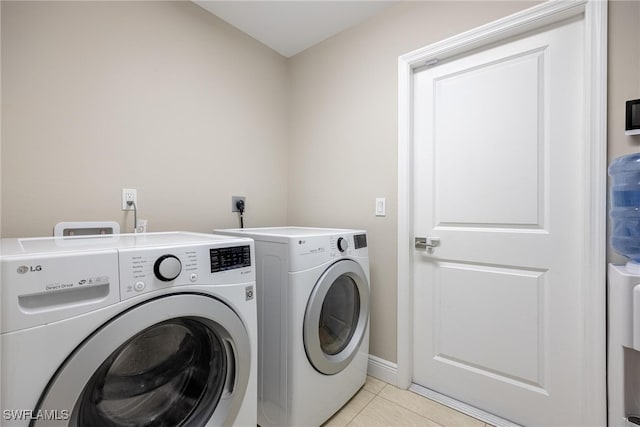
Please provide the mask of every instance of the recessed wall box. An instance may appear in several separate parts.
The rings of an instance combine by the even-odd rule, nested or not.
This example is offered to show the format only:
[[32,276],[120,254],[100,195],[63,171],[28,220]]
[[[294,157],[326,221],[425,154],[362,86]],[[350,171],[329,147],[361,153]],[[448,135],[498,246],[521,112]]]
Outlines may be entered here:
[[54,236],[59,237],[81,236],[96,235],[111,235],[120,233],[120,228],[118,222],[108,221],[85,221],[83,222],[61,222],[56,224],[54,228]]
[[640,134],[640,99],[626,101],[626,110],[625,133],[627,135],[636,135]]

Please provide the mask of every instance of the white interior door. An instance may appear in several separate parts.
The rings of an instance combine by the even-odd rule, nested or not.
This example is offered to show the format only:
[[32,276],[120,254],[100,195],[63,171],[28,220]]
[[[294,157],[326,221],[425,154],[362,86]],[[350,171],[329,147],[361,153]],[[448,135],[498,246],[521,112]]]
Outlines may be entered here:
[[416,237],[440,238],[440,244],[431,249],[415,249],[413,254],[414,312],[414,383],[523,425],[574,425],[581,409],[582,339],[581,264],[585,213],[581,211],[582,184],[584,109],[583,19],[574,19],[526,36],[503,42],[414,73],[414,194],[413,230]]

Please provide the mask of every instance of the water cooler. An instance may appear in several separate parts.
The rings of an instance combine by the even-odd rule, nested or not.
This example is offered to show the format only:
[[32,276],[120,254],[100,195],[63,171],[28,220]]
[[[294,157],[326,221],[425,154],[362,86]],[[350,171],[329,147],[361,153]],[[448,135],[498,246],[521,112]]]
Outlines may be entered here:
[[610,215],[612,227],[611,243],[614,250],[628,258],[626,265],[609,264],[608,275],[608,418],[610,427],[624,426],[629,427],[640,425],[640,153],[617,158],[608,168],[611,179]]

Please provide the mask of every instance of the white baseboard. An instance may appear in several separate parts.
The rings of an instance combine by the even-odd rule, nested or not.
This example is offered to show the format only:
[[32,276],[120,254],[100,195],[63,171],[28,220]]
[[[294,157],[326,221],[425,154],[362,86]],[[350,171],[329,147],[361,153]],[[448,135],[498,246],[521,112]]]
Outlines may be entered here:
[[368,364],[368,375],[369,375],[387,383],[397,386],[398,382],[398,368],[396,363],[393,363],[372,355],[369,355]]

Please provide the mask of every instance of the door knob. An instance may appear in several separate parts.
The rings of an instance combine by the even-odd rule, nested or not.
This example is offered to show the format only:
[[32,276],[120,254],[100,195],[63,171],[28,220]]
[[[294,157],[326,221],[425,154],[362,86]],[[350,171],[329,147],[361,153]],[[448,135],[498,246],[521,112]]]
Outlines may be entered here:
[[434,248],[440,245],[440,238],[438,237],[416,237],[415,240],[415,248],[418,249],[426,249],[430,251]]

